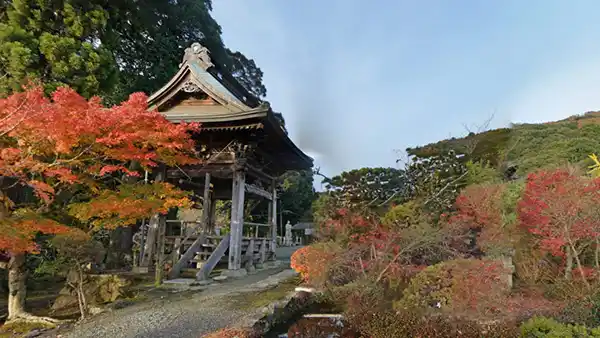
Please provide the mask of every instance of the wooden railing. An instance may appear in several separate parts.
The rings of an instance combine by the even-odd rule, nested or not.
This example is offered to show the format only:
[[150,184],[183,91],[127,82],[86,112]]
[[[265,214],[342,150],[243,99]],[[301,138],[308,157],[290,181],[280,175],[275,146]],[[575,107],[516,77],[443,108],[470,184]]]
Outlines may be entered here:
[[272,226],[269,224],[258,223],[250,222],[244,222],[244,226],[254,227],[254,237],[258,237],[258,233],[260,228],[263,227],[269,228]]
[[[208,236],[202,234],[198,236],[188,236],[184,238],[181,236],[165,236],[165,243],[168,248],[172,248],[171,253],[171,260],[173,265],[169,274],[169,279],[178,278],[182,270],[191,262],[196,262],[201,270],[203,274],[198,273],[198,278],[205,278],[223,258],[229,247],[229,235],[221,236],[212,235]],[[271,240],[267,237],[243,237],[241,247],[243,258],[243,262],[247,264],[264,263],[271,248]]]

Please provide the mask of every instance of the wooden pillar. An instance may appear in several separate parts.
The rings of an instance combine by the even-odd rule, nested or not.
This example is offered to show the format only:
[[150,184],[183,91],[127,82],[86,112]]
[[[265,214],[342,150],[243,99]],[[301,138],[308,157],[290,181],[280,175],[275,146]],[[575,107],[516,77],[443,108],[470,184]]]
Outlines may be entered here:
[[251,271],[254,267],[254,261],[255,243],[255,239],[253,238],[249,240],[248,246],[246,252],[245,262],[245,266],[246,270]]
[[238,169],[233,173],[232,195],[232,199],[230,231],[229,255],[228,270],[238,270],[241,268],[242,250],[243,226],[245,187],[245,174],[243,170]]
[[215,227],[216,209],[216,205],[218,200],[214,197],[214,193],[213,193],[211,198],[209,215],[208,224],[209,233],[214,233],[215,231]]
[[153,259],[155,253],[155,249],[158,232],[159,220],[159,215],[154,215],[149,219],[148,226],[147,234],[144,246],[144,255],[141,260],[140,267],[146,269],[141,269],[147,272],[147,269],[152,265]]
[[210,225],[211,201],[210,187],[211,177],[211,173],[205,173],[205,179],[203,195],[203,199],[202,222],[202,232],[208,233]]
[[[147,271],[148,268],[152,265],[153,259],[158,261],[158,256],[164,254],[164,247],[162,253],[157,246],[157,241],[160,241],[160,235],[159,237],[160,227],[160,214],[155,214],[150,218],[148,227],[148,231],[145,243],[144,256],[141,261],[140,268]],[[159,165],[158,172],[155,181],[159,182],[163,181],[166,177],[166,167],[163,165]]]
[[165,246],[166,224],[166,215],[159,215],[158,227],[157,246],[156,256],[155,277],[155,285],[161,285],[163,280],[165,267]]
[[275,253],[276,248],[277,244],[277,198],[276,183],[272,181],[272,204],[271,213],[272,211],[271,218],[271,253]]

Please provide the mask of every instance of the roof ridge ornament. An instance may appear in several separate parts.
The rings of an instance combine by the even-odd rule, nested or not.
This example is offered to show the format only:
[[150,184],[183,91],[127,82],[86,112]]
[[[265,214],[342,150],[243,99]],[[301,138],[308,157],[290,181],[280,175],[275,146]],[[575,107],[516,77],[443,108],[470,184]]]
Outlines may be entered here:
[[184,92],[189,93],[200,92],[201,90],[196,83],[190,80],[188,80],[183,84],[182,88]]
[[191,62],[194,61],[198,62],[203,69],[207,70],[215,65],[214,64],[211,59],[209,49],[204,46],[198,42],[193,42],[191,46],[185,49],[183,60],[179,66],[181,67],[185,61]]

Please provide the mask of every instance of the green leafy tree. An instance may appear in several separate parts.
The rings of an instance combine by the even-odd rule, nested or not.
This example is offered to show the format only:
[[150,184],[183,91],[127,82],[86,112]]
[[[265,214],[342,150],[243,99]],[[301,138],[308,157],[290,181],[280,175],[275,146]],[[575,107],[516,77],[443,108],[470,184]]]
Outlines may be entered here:
[[280,207],[283,214],[284,222],[289,220],[292,225],[300,221],[308,221],[312,220],[311,206],[316,197],[313,185],[313,174],[311,170],[305,170],[303,171],[290,171],[282,176],[282,181],[280,185]]
[[[251,59],[249,59],[243,54],[237,51],[233,53],[231,50],[227,49],[231,61],[229,68],[230,73],[252,94],[259,98],[266,96],[266,88],[262,82],[263,74],[262,70],[256,66],[255,62]],[[286,125],[284,121],[282,125]]]
[[100,42],[99,37],[107,25],[109,14],[104,8],[93,2],[72,0],[54,1],[30,0],[2,1],[2,12],[0,19],[0,96],[6,96],[15,91],[19,91],[28,81],[37,80],[45,84],[46,91],[50,92],[63,85],[68,85],[87,98],[109,90],[115,79],[114,60],[109,50]]
[[253,61],[239,52],[233,52],[226,48],[221,37],[221,28],[211,15],[212,0],[182,0],[178,1],[146,0],[135,1],[129,0],[117,2],[105,0],[93,0],[108,9],[109,17],[106,29],[102,37],[102,42],[111,50],[117,61],[121,74],[119,82],[108,101],[114,103],[121,102],[130,92],[141,91],[151,94],[165,84],[176,72],[185,48],[189,47],[194,42],[200,42],[210,50],[213,61],[239,81],[247,90],[258,97],[262,97],[267,93],[262,81],[262,72]]
[[438,155],[425,158],[413,157],[412,162],[407,165],[405,169],[407,184],[410,190],[408,194],[410,198],[418,201],[425,209],[438,214],[451,208],[460,190],[465,184],[465,179],[469,172],[461,157],[456,155],[453,151],[449,151]]
[[341,173],[340,175],[324,179],[325,187],[329,194],[341,201],[341,206],[348,207],[380,207],[392,203],[398,203],[404,201],[409,191],[406,178],[404,171],[394,168],[363,168]]
[[265,97],[266,90],[262,82],[262,72],[253,61],[239,52],[234,52],[226,48],[221,37],[221,28],[211,15],[212,5],[211,0],[194,0],[164,1],[157,0],[123,1],[93,0],[85,2],[74,0],[43,1],[39,0],[0,1],[0,95],[5,96],[20,89],[29,80],[38,80],[45,84],[48,93],[65,84],[87,97],[100,94],[109,105],[123,102],[131,93],[141,91],[150,94],[166,83],[177,70],[184,50],[194,42],[200,42],[210,50],[214,62],[240,82],[248,91],[259,98]]

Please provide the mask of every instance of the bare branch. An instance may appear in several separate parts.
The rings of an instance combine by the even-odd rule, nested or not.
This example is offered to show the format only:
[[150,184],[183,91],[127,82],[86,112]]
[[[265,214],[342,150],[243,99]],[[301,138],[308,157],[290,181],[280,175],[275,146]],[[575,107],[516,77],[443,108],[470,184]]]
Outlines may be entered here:
[[477,128],[473,131],[464,123],[462,123],[463,127],[468,133],[467,140],[465,148],[465,155],[471,157],[474,152],[479,142],[475,136],[473,139],[469,140],[468,139],[471,133],[475,135],[483,132],[489,129],[489,126],[494,117],[494,112],[490,117],[483,121],[483,123],[475,126]]
[[457,182],[468,174],[469,171],[465,171],[464,173],[457,178],[450,182],[449,182],[433,196],[427,200],[424,204],[425,205],[426,205],[430,202],[437,197],[450,186],[455,183]]
[[313,174],[323,177],[326,180],[331,180],[331,178],[329,178],[329,177],[325,175],[320,172],[320,167],[318,167],[313,170]]

